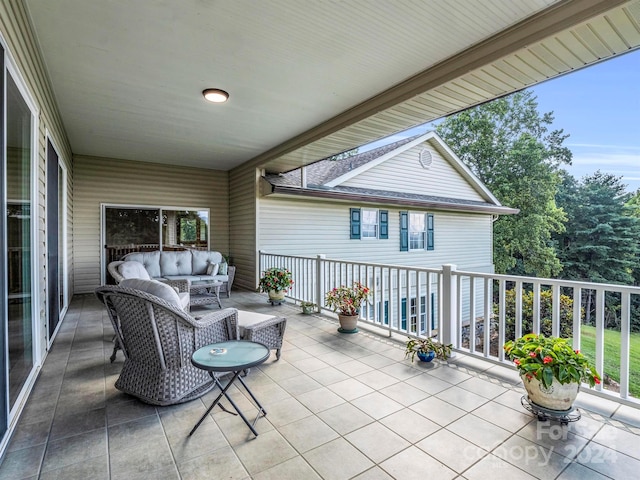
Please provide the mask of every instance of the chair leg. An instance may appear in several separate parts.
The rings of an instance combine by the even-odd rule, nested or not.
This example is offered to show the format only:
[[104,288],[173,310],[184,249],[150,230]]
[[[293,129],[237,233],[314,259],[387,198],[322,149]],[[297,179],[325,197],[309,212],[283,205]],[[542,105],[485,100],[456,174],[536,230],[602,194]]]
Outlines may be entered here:
[[280,359],[281,353],[281,348],[278,348],[276,351],[276,361]]

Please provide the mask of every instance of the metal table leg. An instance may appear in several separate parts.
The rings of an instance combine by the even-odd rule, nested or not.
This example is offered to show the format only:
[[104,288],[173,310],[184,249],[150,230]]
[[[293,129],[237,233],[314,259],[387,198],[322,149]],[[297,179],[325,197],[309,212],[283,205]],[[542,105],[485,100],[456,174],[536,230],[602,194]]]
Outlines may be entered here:
[[[215,383],[221,390],[221,392],[204,414],[201,418],[193,428],[189,434],[190,437],[196,430],[208,415],[211,411],[220,401],[224,395],[228,400],[230,398],[226,393],[227,391],[238,377],[241,372],[234,372],[234,375],[227,385],[223,389],[218,380],[214,378]],[[238,410],[234,403],[231,402],[234,407]],[[227,411],[224,407],[220,406],[223,410]]]

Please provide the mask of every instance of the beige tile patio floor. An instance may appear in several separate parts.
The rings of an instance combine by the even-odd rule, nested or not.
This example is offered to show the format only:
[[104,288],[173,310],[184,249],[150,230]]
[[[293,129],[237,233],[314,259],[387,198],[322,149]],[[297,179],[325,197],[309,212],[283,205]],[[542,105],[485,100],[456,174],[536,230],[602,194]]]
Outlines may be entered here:
[[[282,359],[276,362],[274,354],[263,366],[253,369],[246,380],[269,414],[256,422],[260,435],[255,439],[240,419],[216,409],[190,439],[186,435],[213,399],[213,394],[179,406],[155,408],[117,391],[113,386],[123,361],[121,352],[113,365],[110,361],[112,329],[103,307],[90,294],[75,297],[0,466],[0,479],[319,479],[387,479],[462,478],[555,479],[638,478],[640,467],[640,411],[583,393],[578,398],[582,419],[566,427],[534,419],[520,404],[522,393],[514,370],[461,355],[448,363],[412,364],[404,359],[402,343],[368,331],[347,335],[336,333],[336,321],[320,315],[305,316],[291,303],[272,308],[261,295],[235,291],[231,299],[222,299],[225,306],[277,313],[288,318]],[[243,393],[233,389],[233,396],[246,412],[253,408]]]

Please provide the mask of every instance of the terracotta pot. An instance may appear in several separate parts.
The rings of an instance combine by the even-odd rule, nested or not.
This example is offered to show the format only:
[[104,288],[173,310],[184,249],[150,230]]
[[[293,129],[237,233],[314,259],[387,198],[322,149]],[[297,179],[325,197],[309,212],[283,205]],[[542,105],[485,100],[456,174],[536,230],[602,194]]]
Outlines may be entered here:
[[285,291],[278,291],[272,290],[268,292],[269,299],[272,300],[283,300],[285,297]]
[[527,379],[525,375],[521,375],[522,380],[530,401],[539,406],[552,410],[565,411],[571,409],[579,390],[580,384],[574,383],[562,384],[554,378],[553,382],[549,388],[544,387],[542,383],[536,378]]
[[358,315],[348,315],[338,314],[338,316],[341,328],[344,331],[354,331],[357,327]]

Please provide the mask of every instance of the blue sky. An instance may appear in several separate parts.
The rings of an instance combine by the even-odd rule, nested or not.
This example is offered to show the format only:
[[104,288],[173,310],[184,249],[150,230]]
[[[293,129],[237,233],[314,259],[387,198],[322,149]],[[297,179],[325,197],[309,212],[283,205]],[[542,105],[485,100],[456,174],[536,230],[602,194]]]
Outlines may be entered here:
[[[573,153],[572,165],[564,166],[577,180],[598,170],[623,177],[622,182],[628,185],[628,191],[635,191],[640,188],[640,51],[635,51],[548,81],[532,88],[536,95],[540,113],[553,112],[555,118],[552,129],[561,129],[570,136],[564,143]],[[429,130],[431,126],[422,126],[413,128],[371,145],[377,146]],[[361,152],[372,148],[367,145]]]

